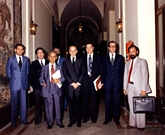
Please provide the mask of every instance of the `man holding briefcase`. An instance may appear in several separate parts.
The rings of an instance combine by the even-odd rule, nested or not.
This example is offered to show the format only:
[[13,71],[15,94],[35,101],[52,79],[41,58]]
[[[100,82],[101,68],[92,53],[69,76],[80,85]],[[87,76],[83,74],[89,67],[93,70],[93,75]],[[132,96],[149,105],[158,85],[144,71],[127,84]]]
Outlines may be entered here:
[[128,100],[130,111],[129,119],[129,123],[128,127],[137,127],[140,131],[144,130],[144,129],[146,126],[145,114],[144,113],[140,113],[136,114],[133,112],[133,102],[132,98],[135,96],[145,96],[146,94],[151,92],[151,90],[149,86],[149,80],[148,82],[149,75],[148,68],[146,60],[137,57],[139,54],[139,49],[137,46],[133,45],[131,45],[128,49],[128,51],[130,55],[131,60],[130,60],[127,62],[126,62],[124,74],[124,89],[123,91],[126,96],[128,93]]

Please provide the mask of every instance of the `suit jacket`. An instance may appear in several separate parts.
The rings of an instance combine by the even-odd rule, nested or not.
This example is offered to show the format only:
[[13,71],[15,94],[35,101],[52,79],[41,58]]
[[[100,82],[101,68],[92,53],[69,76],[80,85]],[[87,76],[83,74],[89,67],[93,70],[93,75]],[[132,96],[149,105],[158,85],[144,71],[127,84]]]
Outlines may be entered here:
[[[102,63],[101,56],[99,54],[95,53],[94,52],[93,57],[92,70],[91,77],[92,83],[100,74],[101,76],[101,82],[103,82],[103,72]],[[84,63],[85,69],[84,80],[83,78],[84,82],[84,86],[86,86],[90,83],[86,81],[89,79],[87,79],[88,75],[88,71],[87,58],[87,54],[86,54],[84,55],[83,55],[82,59]]]
[[21,89],[21,87],[25,90],[27,90],[29,88],[28,85],[29,87],[28,82],[28,76],[30,68],[30,62],[28,57],[22,56],[22,62],[23,60],[22,66],[20,71],[20,69],[15,55],[13,56],[8,58],[8,60],[6,66],[6,73],[8,77],[10,80],[10,90],[12,91],[16,91]]
[[[40,64],[38,59],[34,61],[33,61],[31,65],[29,76],[29,80],[30,84],[33,88],[34,89],[41,90],[42,89],[42,85],[40,85],[39,79],[41,74],[42,68],[41,64]],[[45,59],[45,64],[46,66],[49,62],[49,61]]]
[[110,89],[111,84],[112,85],[117,88],[120,89],[122,89],[123,85],[123,81],[124,67],[124,57],[122,55],[118,54],[116,54],[115,59],[113,65],[113,67],[110,61],[109,52],[105,57],[104,55],[103,62],[104,80],[104,88],[106,89]]
[[59,65],[62,66],[63,62],[66,58],[60,56]]
[[[45,97],[49,97],[50,96],[54,93],[56,93],[60,96],[62,96],[63,93],[61,88],[58,87],[57,84],[53,83],[50,82],[50,77],[49,68],[49,64],[48,64],[42,68],[41,76],[39,80],[41,85],[44,84],[45,84],[47,85],[42,87],[41,96]],[[61,83],[63,83],[65,81],[65,77],[64,79],[63,73],[61,69],[61,66],[60,66],[56,64],[56,68],[55,71],[60,70],[61,76],[61,78],[59,78]]]
[[66,59],[63,63],[62,69],[63,69],[64,76],[66,80],[66,85],[69,87],[71,83],[76,82],[80,82],[78,83],[82,84],[85,70],[84,65],[81,59],[80,59],[76,57],[75,68],[75,72],[72,64],[72,63],[70,59],[71,58]]
[[[137,57],[135,64],[133,67],[132,73],[132,77],[134,84],[135,88],[139,95],[140,95],[142,89],[147,91],[146,92],[146,93],[150,93],[151,91],[150,87],[149,86],[149,79],[148,81],[149,75],[147,63],[145,59],[140,59],[142,58]],[[126,62],[124,74],[124,90],[125,88],[127,92],[128,81],[129,67],[131,60],[130,60]]]

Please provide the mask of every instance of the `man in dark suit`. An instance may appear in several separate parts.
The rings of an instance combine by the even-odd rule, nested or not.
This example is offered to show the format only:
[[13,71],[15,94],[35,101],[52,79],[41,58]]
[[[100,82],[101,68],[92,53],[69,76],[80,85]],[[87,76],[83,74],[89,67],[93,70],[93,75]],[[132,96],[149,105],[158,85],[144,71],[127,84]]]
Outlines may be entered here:
[[[99,99],[100,91],[96,91],[94,85],[93,81],[100,75],[101,77],[101,82],[104,82],[103,81],[103,73],[101,57],[99,54],[92,52],[94,51],[94,47],[92,43],[87,43],[86,46],[86,51],[87,53],[82,57],[85,67],[85,73],[83,81],[84,79],[83,100],[83,122],[86,123],[89,119],[90,118],[92,122],[92,123],[96,123],[97,121],[99,109]],[[102,83],[100,84],[99,85],[100,90],[101,89],[103,85]]]
[[[77,126],[80,127],[81,127],[81,102],[82,98],[81,96],[82,94],[81,90],[83,79],[84,74],[85,70],[84,65],[81,59],[77,58],[76,55],[78,51],[77,50],[76,46],[70,46],[69,49],[70,57],[63,62],[63,67],[62,67],[65,79],[66,79],[66,87],[68,92],[69,100],[69,112],[70,122],[68,126],[69,127],[73,126],[73,123],[74,125],[76,120],[77,122]],[[75,109],[76,106],[76,111]]]
[[42,69],[45,65],[49,63],[49,61],[45,59],[44,58],[45,54],[45,50],[43,48],[39,47],[35,50],[36,57],[37,55],[37,60],[33,61],[31,65],[29,77],[29,80],[30,84],[33,88],[34,95],[35,109],[34,118],[35,116],[35,125],[37,125],[42,122],[42,114],[43,98],[40,94],[41,94],[42,86],[39,81],[40,76]]
[[[53,113],[53,106],[55,109],[56,121],[56,125],[60,127],[60,128],[64,128],[64,125],[62,124],[61,117],[61,102],[62,91],[61,86],[65,79],[62,72],[61,67],[55,63],[57,56],[56,52],[52,51],[53,52],[50,52],[48,57],[50,62],[46,66],[42,68],[41,76],[39,80],[40,80],[40,84],[43,85],[41,93],[41,97],[42,95],[44,97],[45,107],[46,116],[47,122],[47,129],[51,129],[54,122]],[[54,78],[53,77],[52,75],[56,72],[57,72],[60,71],[60,74]]]
[[30,67],[30,63],[28,58],[24,56],[23,55],[25,51],[25,46],[22,44],[18,44],[14,47],[15,55],[13,56],[8,58],[7,64],[6,67],[6,73],[8,77],[10,80],[10,85],[11,103],[11,124],[14,128],[16,126],[18,119],[18,102],[19,100],[20,110],[20,122],[24,124],[28,124],[27,119],[27,107],[26,100],[28,85],[28,76]]
[[103,124],[107,124],[112,121],[112,117],[113,119],[117,125],[120,125],[119,119],[120,117],[120,97],[122,92],[123,84],[124,65],[124,58],[123,56],[116,53],[116,44],[114,41],[110,41],[108,44],[108,48],[109,52],[103,59],[104,77],[105,98],[105,120]]

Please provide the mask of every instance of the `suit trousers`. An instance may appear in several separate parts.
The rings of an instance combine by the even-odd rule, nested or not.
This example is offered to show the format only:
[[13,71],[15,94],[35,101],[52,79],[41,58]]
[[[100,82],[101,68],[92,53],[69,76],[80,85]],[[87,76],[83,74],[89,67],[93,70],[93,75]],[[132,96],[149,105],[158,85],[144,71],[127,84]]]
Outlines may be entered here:
[[129,119],[129,125],[131,126],[135,126],[133,127],[137,126],[137,128],[144,128],[146,127],[146,123],[145,114],[142,114],[138,113],[140,114],[135,114],[133,111],[133,97],[136,96],[141,96],[136,93],[138,93],[135,88],[134,85],[129,83],[128,86],[127,90],[128,96],[128,101],[130,110]]
[[18,104],[20,107],[20,122],[23,123],[27,123],[27,110],[26,95],[27,91],[22,88],[20,90],[16,91],[10,91],[11,93],[11,123],[12,125],[16,125],[18,120]]
[[76,120],[79,125],[81,122],[81,116],[82,118],[81,114],[82,116],[81,111],[82,111],[81,108],[81,96],[80,91],[80,87],[79,85],[77,89],[75,89],[71,86],[69,86],[69,90],[73,89],[71,90],[73,90],[72,94],[69,94],[69,111],[70,123],[73,124],[74,124]]
[[33,91],[34,93],[34,97],[35,107],[35,111],[34,115],[35,119],[35,122],[39,123],[42,122],[42,111],[43,101],[43,97],[40,96],[41,90],[34,89]]
[[114,85],[111,85],[110,89],[105,89],[105,121],[110,122],[112,121],[112,117],[115,122],[119,122],[120,116],[121,105],[120,104],[121,91],[118,87],[117,89]]
[[[60,103],[61,99],[60,99],[61,97],[56,93],[53,94],[48,97],[46,97],[44,98],[45,106],[45,110],[47,122],[47,125],[53,125],[54,121],[54,115],[53,111],[54,113],[53,109],[55,109],[56,125],[62,125],[61,118],[61,108]],[[52,90],[54,90],[53,88]]]
[[93,82],[91,78],[92,77],[88,77],[87,82],[88,82],[88,86],[86,87],[84,87],[83,94],[83,121],[88,121],[89,119],[90,116],[91,121],[97,121],[99,109],[99,100],[100,92],[95,90]]

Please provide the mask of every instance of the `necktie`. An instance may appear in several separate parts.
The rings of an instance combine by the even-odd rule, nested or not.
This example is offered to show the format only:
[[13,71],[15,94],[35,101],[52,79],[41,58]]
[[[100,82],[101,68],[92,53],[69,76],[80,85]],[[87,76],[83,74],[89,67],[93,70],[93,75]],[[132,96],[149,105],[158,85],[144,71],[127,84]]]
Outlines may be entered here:
[[72,61],[73,67],[75,65],[75,61],[73,56]]
[[130,82],[130,78],[132,73],[133,65],[134,60],[132,60],[131,66],[129,71],[128,80],[128,84]]
[[41,66],[43,67],[44,66],[42,60],[41,61]]
[[[51,74],[52,76],[55,72],[54,65],[51,65]],[[50,79],[53,80],[53,78]]]
[[91,75],[92,71],[92,59],[90,54],[89,56],[89,72]]
[[113,67],[114,60],[113,55],[112,53],[111,62],[111,63]]
[[18,63],[20,70],[22,66],[22,64],[21,57],[19,57],[19,63]]

